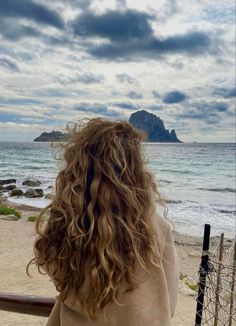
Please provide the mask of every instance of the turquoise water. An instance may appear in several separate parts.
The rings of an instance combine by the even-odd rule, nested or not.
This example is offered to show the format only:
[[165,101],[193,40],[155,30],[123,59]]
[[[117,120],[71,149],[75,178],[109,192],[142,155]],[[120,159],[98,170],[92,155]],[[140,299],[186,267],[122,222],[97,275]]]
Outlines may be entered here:
[[[155,143],[144,143],[144,150],[148,167],[155,175],[160,190],[163,195],[168,201],[168,217],[173,223],[176,230],[184,233],[198,235],[202,234],[203,226],[206,222],[212,224],[212,235],[218,235],[224,231],[226,236],[235,237],[235,213],[236,209],[235,188],[236,179],[235,172],[236,150],[235,144],[213,144],[183,143],[179,144]],[[60,167],[53,157],[49,143],[19,142],[0,142],[0,179],[9,178],[13,178],[17,179],[17,185],[24,190],[28,188],[22,186],[22,181],[28,178],[39,179],[46,194],[52,190],[46,188],[54,185],[56,175]],[[16,202],[25,203],[29,205],[41,207],[45,206],[49,201],[45,199],[29,199],[22,197],[15,197],[10,199]]]

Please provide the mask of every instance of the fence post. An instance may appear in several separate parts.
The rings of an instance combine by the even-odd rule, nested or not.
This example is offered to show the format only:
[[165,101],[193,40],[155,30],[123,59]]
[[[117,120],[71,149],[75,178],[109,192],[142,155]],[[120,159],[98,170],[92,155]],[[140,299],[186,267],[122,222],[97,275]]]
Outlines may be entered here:
[[233,312],[234,294],[235,296],[234,290],[235,292],[235,281],[236,265],[236,242],[235,240],[234,246],[233,263],[233,267],[232,280],[231,289],[230,306],[230,313],[229,326],[232,326]]
[[208,271],[208,263],[209,257],[208,252],[209,248],[210,232],[210,226],[209,224],[205,224],[204,231],[204,235],[202,253],[200,268],[199,273],[199,287],[197,299],[197,306],[196,311],[195,326],[201,326],[202,320],[202,314],[204,302],[204,298],[206,275]]
[[217,278],[216,283],[217,281],[216,288],[216,296],[215,307],[214,322],[214,326],[217,326],[218,324],[219,305],[220,302],[219,301],[220,283],[221,272],[222,266],[223,253],[224,245],[224,233],[221,233],[220,243],[219,250],[219,254],[218,261],[219,259],[217,274]]

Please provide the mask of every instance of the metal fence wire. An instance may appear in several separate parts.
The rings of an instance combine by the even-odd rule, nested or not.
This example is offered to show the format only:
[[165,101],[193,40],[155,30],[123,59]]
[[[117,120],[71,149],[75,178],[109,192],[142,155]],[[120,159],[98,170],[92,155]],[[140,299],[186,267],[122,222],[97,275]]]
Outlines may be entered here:
[[209,251],[210,229],[210,225],[205,225],[202,257],[199,272],[199,287],[197,299],[197,304],[195,326],[209,325],[216,326],[236,326],[236,241],[233,242],[231,247],[227,248],[224,245],[224,234],[222,233],[218,244],[213,252]]

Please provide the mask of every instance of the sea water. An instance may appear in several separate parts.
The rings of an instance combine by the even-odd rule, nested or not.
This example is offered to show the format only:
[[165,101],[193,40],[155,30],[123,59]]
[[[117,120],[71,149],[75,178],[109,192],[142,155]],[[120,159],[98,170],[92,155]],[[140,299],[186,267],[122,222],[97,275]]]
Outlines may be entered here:
[[[159,191],[167,201],[168,213],[168,219],[173,222],[175,230],[184,233],[194,235],[202,235],[204,223],[209,223],[212,227],[212,235],[218,235],[223,231],[227,237],[235,237],[236,223],[236,192],[235,188],[236,178],[235,172],[236,154],[235,144],[229,143],[145,143],[143,147],[148,169],[155,175]],[[27,190],[28,186],[22,186],[22,182],[28,178],[41,180],[41,187],[46,195],[51,192],[50,186],[54,186],[56,176],[61,167],[61,163],[55,160],[56,150],[51,147],[49,143],[33,142],[0,142],[0,179],[13,178],[17,180],[16,185],[23,190]],[[50,201],[44,198],[9,197],[10,201],[38,207],[45,207]]]

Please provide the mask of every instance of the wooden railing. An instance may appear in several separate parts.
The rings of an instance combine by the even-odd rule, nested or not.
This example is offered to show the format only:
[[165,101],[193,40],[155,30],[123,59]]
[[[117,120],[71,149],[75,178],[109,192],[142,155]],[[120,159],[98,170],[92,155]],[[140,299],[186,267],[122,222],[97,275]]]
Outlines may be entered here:
[[49,316],[55,302],[55,298],[49,298],[33,296],[25,295],[20,295],[5,293],[0,293],[0,310],[3,310],[12,312],[32,315],[39,316],[45,316],[45,317]]

